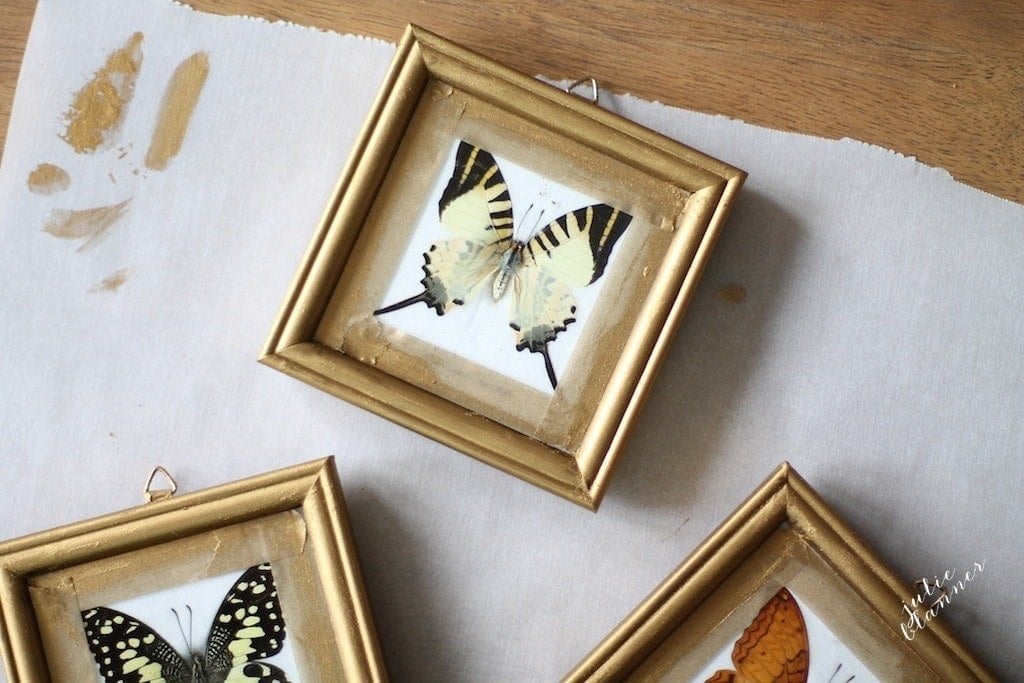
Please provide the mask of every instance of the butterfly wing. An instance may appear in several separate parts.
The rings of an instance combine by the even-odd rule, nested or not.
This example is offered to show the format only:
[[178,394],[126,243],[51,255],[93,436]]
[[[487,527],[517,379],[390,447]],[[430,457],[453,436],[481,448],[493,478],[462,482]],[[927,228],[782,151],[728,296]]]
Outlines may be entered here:
[[799,607],[787,588],[783,588],[764,605],[755,619],[736,642],[732,652],[732,661],[736,668],[736,672],[718,671],[707,683],[716,683],[730,681],[741,681],[745,683],[804,683],[808,680],[809,648],[806,626]]
[[424,255],[425,263],[423,267],[425,276],[421,281],[424,287],[423,299],[439,316],[447,313],[455,306],[461,305],[472,298],[495,272],[500,264],[501,250],[494,244],[489,245],[462,239],[451,239],[434,244]]
[[740,683],[739,679],[737,679],[737,673],[733,671],[718,670],[712,677],[707,679],[706,683]]
[[206,663],[210,672],[226,672],[237,666],[272,656],[281,651],[286,634],[277,591],[269,563],[250,567],[243,573],[226,595],[215,616],[209,633],[206,650]]
[[573,316],[576,310],[575,300],[569,287],[552,272],[542,268],[519,268],[513,282],[514,301],[510,324],[516,335],[516,351],[528,350],[543,355],[549,380],[553,388],[557,388],[557,380],[548,352],[547,344],[576,320]]
[[498,165],[489,152],[460,140],[452,175],[439,201],[439,215],[441,222],[460,237],[433,244],[424,255],[423,292],[374,311],[374,315],[382,315],[421,302],[442,315],[473,297],[490,275],[494,274],[500,263],[502,253],[512,246],[513,214],[508,190]]
[[161,637],[147,625],[124,613],[105,607],[97,607],[81,612],[88,644],[105,683],[191,683],[191,666]]
[[512,206],[507,186],[495,159],[489,152],[460,140],[452,175],[439,201],[439,216],[442,223],[461,237],[485,244],[498,244],[506,249],[511,243],[513,232],[513,217]]
[[606,204],[597,204],[575,210],[551,222],[526,243],[523,256],[523,264],[526,268],[532,265],[550,270],[570,287],[583,287],[599,279],[603,274],[614,246],[632,220],[632,216]]
[[557,388],[557,380],[546,346],[575,320],[576,305],[571,288],[586,286],[602,276],[615,243],[631,222],[631,216],[603,203],[575,210],[551,222],[527,242],[523,249],[522,262],[515,279],[515,300],[510,325],[516,333],[516,350],[543,354],[548,376],[553,388]]
[[252,662],[233,667],[227,675],[223,683],[289,683],[287,676],[280,668],[263,662]]

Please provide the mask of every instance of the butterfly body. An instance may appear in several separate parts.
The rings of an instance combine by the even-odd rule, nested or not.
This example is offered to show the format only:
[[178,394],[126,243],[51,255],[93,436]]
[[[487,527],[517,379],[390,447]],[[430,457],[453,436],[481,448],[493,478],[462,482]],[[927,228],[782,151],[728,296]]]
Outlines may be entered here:
[[500,300],[504,294],[522,262],[522,253],[525,243],[520,241],[514,241],[510,247],[505,252],[501,254],[500,261],[493,283],[492,292],[493,300],[496,302]]
[[169,643],[146,624],[129,615],[107,607],[96,607],[82,612],[87,641],[104,683],[289,683],[286,674],[275,665],[260,661],[281,652],[286,633],[275,586],[269,564],[250,568],[239,577],[224,598],[211,624],[205,652],[190,651],[187,657],[180,655]]
[[191,683],[220,683],[213,680],[206,672],[206,664],[204,654],[192,651],[191,655],[192,659],[191,664],[192,669],[191,676]]
[[458,236],[433,243],[424,254],[422,293],[374,311],[377,316],[423,302],[440,316],[469,301],[490,281],[493,301],[499,301],[512,285],[513,295],[509,324],[516,334],[515,350],[542,354],[551,388],[557,388],[557,379],[547,346],[575,320],[576,305],[572,289],[588,286],[602,276],[613,247],[633,217],[606,204],[594,204],[566,213],[523,241],[513,239],[513,212],[509,191],[494,157],[487,151],[462,141],[457,149],[454,171],[438,203],[440,221]]
[[208,666],[205,653],[192,651],[190,654],[191,660],[191,677],[188,683],[223,683],[226,679],[231,667],[217,671],[211,671]]
[[[192,668],[190,677],[180,683],[232,683],[245,681],[274,682],[286,683],[286,679],[280,669],[269,664],[257,662],[247,663],[237,667],[230,665],[213,670],[209,669],[203,653],[193,652],[191,664]],[[178,683],[177,679],[165,679],[169,683]]]

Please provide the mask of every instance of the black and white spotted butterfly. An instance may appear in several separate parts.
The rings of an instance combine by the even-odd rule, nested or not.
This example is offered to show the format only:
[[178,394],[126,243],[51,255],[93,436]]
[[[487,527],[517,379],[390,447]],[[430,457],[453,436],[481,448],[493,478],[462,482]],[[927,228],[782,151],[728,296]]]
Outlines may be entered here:
[[499,301],[511,284],[513,304],[509,323],[516,335],[516,350],[542,354],[551,388],[557,388],[557,379],[547,346],[575,320],[576,303],[571,290],[589,285],[602,276],[614,246],[632,220],[632,216],[605,203],[582,207],[559,217],[525,241],[514,239],[514,221],[509,191],[495,158],[487,151],[460,140],[453,173],[439,201],[439,220],[458,236],[432,244],[424,255],[424,292],[374,311],[377,316],[422,302],[441,316],[474,298],[490,280],[492,300]]
[[191,652],[184,658],[149,626],[126,614],[106,607],[96,607],[82,612],[88,644],[105,683],[289,683],[281,668],[260,661],[281,652],[286,634],[276,587],[269,563],[248,568],[237,580],[225,596],[213,620],[204,652]]

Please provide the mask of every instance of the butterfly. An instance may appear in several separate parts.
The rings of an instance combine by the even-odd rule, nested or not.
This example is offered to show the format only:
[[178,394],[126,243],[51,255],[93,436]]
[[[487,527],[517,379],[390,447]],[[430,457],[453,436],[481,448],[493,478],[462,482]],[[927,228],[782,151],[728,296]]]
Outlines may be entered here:
[[736,671],[720,670],[707,679],[706,683],[804,683],[808,680],[809,646],[806,626],[800,609],[793,596],[786,588],[782,588],[763,606],[755,619],[736,642],[730,656]]
[[499,301],[511,285],[513,301],[509,324],[515,333],[516,350],[542,354],[551,388],[557,388],[557,379],[547,346],[575,320],[576,303],[571,289],[587,286],[602,277],[613,247],[633,219],[631,215],[603,203],[582,207],[559,217],[525,241],[515,240],[512,204],[508,188],[493,154],[460,140],[452,175],[438,202],[440,222],[458,236],[432,244],[424,254],[423,292],[373,312],[378,316],[422,302],[441,316],[473,299],[489,283],[492,300]]
[[88,644],[105,683],[289,683],[285,673],[274,665],[259,661],[281,652],[286,633],[274,580],[269,563],[247,568],[226,594],[213,620],[204,653],[190,652],[188,657],[183,657],[150,627],[131,616],[107,607],[96,607],[82,612]]

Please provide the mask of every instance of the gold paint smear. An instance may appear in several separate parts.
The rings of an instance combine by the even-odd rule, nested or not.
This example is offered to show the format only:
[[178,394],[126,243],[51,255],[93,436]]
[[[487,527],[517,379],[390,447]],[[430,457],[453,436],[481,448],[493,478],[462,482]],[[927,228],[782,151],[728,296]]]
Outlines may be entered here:
[[145,158],[145,164],[148,168],[159,171],[165,169],[170,161],[180,152],[190,121],[209,72],[209,61],[207,53],[200,52],[190,56],[179,65],[169,81],[162,100],[157,122],[151,142]]
[[729,303],[738,304],[745,300],[747,292],[743,286],[733,284],[725,287],[717,291],[716,293],[719,298]]
[[91,153],[108,144],[120,127],[133,94],[135,83],[142,60],[141,45],[144,35],[137,31],[128,40],[126,45],[110,54],[102,68],[96,72],[92,79],[79,90],[64,117],[66,122],[66,133],[61,136],[77,153]]
[[89,289],[89,293],[106,292],[116,292],[127,280],[130,269],[125,268],[116,271]]
[[30,173],[27,179],[27,184],[30,191],[36,194],[49,195],[66,190],[70,185],[71,180],[69,174],[62,168],[56,165],[47,163],[41,163]]
[[64,239],[83,239],[87,240],[76,251],[80,252],[94,243],[108,231],[125,213],[130,200],[126,200],[121,203],[81,210],[69,210],[59,209],[52,211],[45,224],[43,230],[56,237]]

